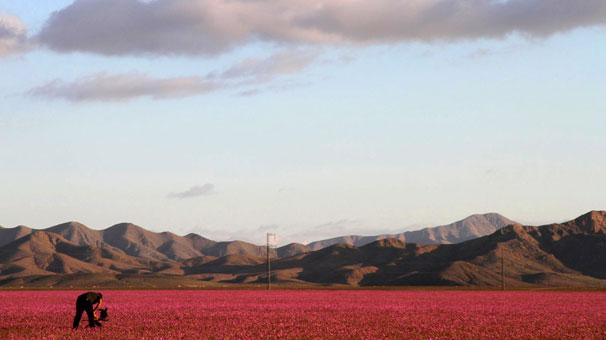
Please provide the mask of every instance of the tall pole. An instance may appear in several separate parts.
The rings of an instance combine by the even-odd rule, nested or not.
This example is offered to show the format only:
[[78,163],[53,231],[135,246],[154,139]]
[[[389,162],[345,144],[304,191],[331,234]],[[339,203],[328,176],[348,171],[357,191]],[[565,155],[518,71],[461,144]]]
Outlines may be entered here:
[[266,253],[267,259],[267,290],[271,290],[271,268],[270,249],[270,238],[274,235],[270,233],[267,233]]
[[[505,255],[504,250],[504,246],[502,246],[500,250],[501,266],[501,290],[503,291],[505,290],[504,271],[504,257]],[[500,231],[501,231],[501,235],[504,235],[505,233],[505,228],[501,228]]]
[[504,292],[505,289],[504,272],[504,253],[502,248],[501,251],[501,287]]

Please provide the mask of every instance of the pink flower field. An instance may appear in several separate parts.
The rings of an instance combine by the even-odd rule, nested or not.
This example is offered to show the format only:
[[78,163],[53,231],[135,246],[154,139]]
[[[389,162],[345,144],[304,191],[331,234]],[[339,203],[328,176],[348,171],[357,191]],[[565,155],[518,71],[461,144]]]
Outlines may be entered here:
[[0,291],[0,338],[61,338],[72,337],[113,339],[136,338],[230,338],[234,339],[259,338],[417,338],[551,338],[606,339],[606,292],[497,292],[475,291],[311,291],[307,290],[251,291],[224,291],[103,291],[110,318],[101,329],[87,329],[85,321],[77,332],[70,329],[74,311],[74,301],[81,291]]

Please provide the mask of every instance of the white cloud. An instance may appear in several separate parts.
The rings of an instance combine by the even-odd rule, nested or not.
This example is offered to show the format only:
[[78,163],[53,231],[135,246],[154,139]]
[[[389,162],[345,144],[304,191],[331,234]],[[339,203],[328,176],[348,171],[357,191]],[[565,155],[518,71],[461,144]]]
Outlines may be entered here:
[[124,0],[77,0],[72,4],[53,14],[37,37],[40,42],[53,50],[65,52],[79,51],[108,55],[209,55],[221,53],[257,41],[263,41],[278,44],[370,44],[418,41],[426,42],[484,38],[502,38],[515,32],[534,37],[543,37],[581,27],[606,24],[606,0],[401,0],[288,0],[158,0],[152,1]]
[[62,99],[74,102],[93,101],[124,101],[141,97],[150,97],[155,99],[176,98],[204,94],[219,89],[221,85],[201,77],[154,78],[142,73],[120,74],[114,75],[102,73],[81,78],[72,82],[66,82],[59,80],[54,80],[44,85],[31,89],[28,94],[34,96],[55,99]]
[[303,70],[312,64],[317,59],[317,54],[310,51],[300,50],[295,50],[278,52],[266,58],[248,58],[232,66],[220,74],[219,78],[226,80],[233,79],[240,79],[244,78],[249,81],[257,83],[270,81],[275,78],[281,76],[297,73]]
[[256,95],[262,91],[255,88],[251,89],[245,87],[260,85],[303,70],[315,61],[317,54],[304,50],[297,49],[292,51],[281,51],[264,58],[250,58],[218,72],[212,72],[205,76],[158,78],[140,73],[114,74],[101,73],[87,76],[68,82],[56,79],[45,84],[31,89],[26,93],[31,96],[55,99],[61,99],[73,102],[98,101],[125,101],[143,97],[149,97],[156,99],[179,98],[200,95],[223,89],[237,89],[240,95]]
[[[250,96],[263,92],[262,84],[304,70],[317,60],[321,49],[309,47],[321,45],[356,47],[374,44],[391,44],[411,42],[451,41],[489,38],[498,39],[516,33],[532,37],[543,37],[581,27],[606,24],[606,0],[376,0],[372,1],[354,0],[329,1],[325,0],[160,0],[147,1],[133,0],[77,0],[68,6],[52,14],[38,34],[28,41],[25,25],[17,18],[0,14],[0,56],[23,51],[30,42],[61,52],[85,52],[106,55],[215,55],[259,41],[281,46],[281,51],[265,58],[248,58],[228,68],[204,76],[161,78],[139,73],[121,74],[97,74],[71,81],[55,80],[30,90],[29,95],[72,101],[124,101],[142,97],[160,99],[200,95],[222,89],[235,89],[240,96]],[[273,90],[293,86],[288,84],[271,84]]]
[[207,184],[194,186],[182,192],[171,193],[167,196],[168,198],[183,199],[192,198],[211,195],[215,193],[215,186],[210,183],[205,183]]
[[10,15],[0,13],[0,57],[20,53],[26,50],[28,45],[27,36],[27,29],[24,23],[17,17]]

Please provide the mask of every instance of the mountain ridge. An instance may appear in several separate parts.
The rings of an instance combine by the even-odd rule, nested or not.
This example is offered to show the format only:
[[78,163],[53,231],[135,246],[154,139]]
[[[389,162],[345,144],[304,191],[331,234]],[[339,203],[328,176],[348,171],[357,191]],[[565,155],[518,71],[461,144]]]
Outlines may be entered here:
[[[570,221],[539,226],[526,226],[516,223],[510,224],[490,234],[458,243],[434,244],[409,243],[399,238],[382,238],[360,246],[344,243],[332,245],[310,252],[300,244],[289,244],[272,251],[272,280],[282,283],[324,285],[372,286],[379,285],[432,285],[497,287],[503,285],[510,287],[557,286],[576,287],[606,287],[606,211],[591,211]],[[69,222],[45,229],[12,228],[8,236],[17,235],[16,230],[27,234],[0,247],[0,286],[35,285],[41,282],[54,282],[64,285],[92,275],[102,275],[106,285],[115,284],[134,275],[164,282],[241,283],[261,284],[267,281],[265,247],[241,242],[216,242],[195,234],[179,236],[169,232],[153,233],[133,224],[121,223],[104,230],[96,231],[76,222]]]
[[391,238],[399,239],[404,242],[412,243],[433,244],[440,244],[457,243],[489,234],[504,226],[518,223],[497,213],[486,213],[482,214],[473,214],[461,220],[448,224],[411,231],[407,231],[397,234],[388,234],[369,236],[350,235],[312,242],[307,245],[311,250],[318,250],[331,245],[339,243],[347,243],[357,246],[361,246],[375,241],[380,239]]
[[[198,256],[208,255],[220,257],[232,254],[251,254],[257,256],[266,256],[266,247],[239,240],[229,241],[215,241],[194,233],[190,233],[184,236],[180,236],[168,231],[156,232],[150,231],[134,223],[126,222],[117,223],[105,229],[93,229],[80,222],[70,221],[43,229],[35,229],[23,226],[19,226],[12,228],[0,228],[0,247],[29,234],[36,231],[49,232],[63,236],[67,240],[82,245],[93,245],[97,246],[101,243],[106,243],[122,250],[132,256],[144,256],[156,259],[166,259],[181,260]],[[340,243],[347,243],[357,245],[367,244],[381,238],[399,238],[404,242],[407,238],[391,235],[380,235],[376,236],[358,236],[364,241],[354,241],[355,236],[349,236],[313,242],[309,244],[291,243],[271,250],[271,255],[275,257],[285,257],[320,249],[329,245]],[[495,214],[500,221],[514,222],[496,213],[475,214],[452,224],[401,233],[395,235],[408,235],[429,230],[442,230],[440,234],[458,234],[470,224],[477,226],[478,221],[469,221],[481,217],[488,221]],[[495,227],[499,223],[491,223],[490,226],[481,226],[482,231],[472,230],[464,230],[465,233],[471,233],[476,237]],[[441,238],[445,242],[453,242],[457,240]],[[352,237],[352,241],[346,240],[342,242],[342,238]],[[328,245],[317,246],[326,241],[330,241]],[[440,243],[434,239],[426,243]],[[446,231],[450,228],[458,228],[458,230]],[[418,238],[411,238],[418,242]]]

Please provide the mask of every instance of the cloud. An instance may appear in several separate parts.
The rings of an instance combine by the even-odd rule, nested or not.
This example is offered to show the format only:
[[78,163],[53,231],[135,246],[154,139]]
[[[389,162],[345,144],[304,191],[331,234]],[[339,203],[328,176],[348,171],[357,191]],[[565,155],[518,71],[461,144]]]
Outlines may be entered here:
[[543,37],[581,27],[606,24],[606,1],[600,0],[351,0],[336,1],[332,0],[160,0],[150,1],[126,0],[76,0],[70,5],[54,13],[48,20],[36,39],[48,48],[62,52],[87,52],[105,55],[210,55],[222,53],[258,41],[280,44],[314,45],[321,44],[341,44],[358,45],[415,42],[450,41],[463,39],[502,38],[514,32],[533,37]]
[[254,89],[249,89],[238,92],[238,94],[237,95],[241,97],[252,97],[260,94],[263,92],[262,90],[257,88],[252,88]]
[[258,232],[262,233],[273,232],[278,229],[279,229],[279,226],[274,224],[269,224],[271,225],[264,225],[260,226],[255,230]]
[[58,79],[28,91],[28,95],[55,99],[62,99],[73,102],[96,101],[124,101],[141,97],[150,97],[156,99],[177,98],[203,94],[211,92],[221,88],[220,84],[201,77],[154,78],[145,74],[137,73],[110,75],[112,74],[101,73],[87,76],[71,82],[65,82]]
[[28,48],[27,29],[24,23],[17,17],[10,15],[0,13],[0,57],[11,55],[23,52]]
[[215,186],[209,182],[205,184],[200,186],[201,185],[194,186],[187,190],[182,192],[171,193],[166,197],[173,199],[185,199],[211,195],[215,193]]
[[314,52],[296,49],[298,50],[284,51],[276,53],[266,58],[248,58],[232,66],[221,73],[218,77],[225,80],[246,78],[249,81],[257,83],[270,81],[277,77],[297,73],[303,70],[312,64],[317,59],[318,55]]
[[90,75],[68,82],[57,79],[51,81],[43,85],[30,89],[26,94],[31,96],[54,99],[61,99],[73,102],[98,101],[126,101],[142,97],[149,97],[155,99],[161,99],[180,98],[205,94],[224,89],[237,89],[240,96],[251,96],[263,92],[259,89],[245,88],[270,82],[278,78],[299,72],[311,65],[317,59],[317,54],[310,51],[297,49],[290,51],[280,51],[263,58],[249,58],[219,72],[212,72],[204,76],[164,78],[157,78],[141,73],[113,74],[102,73]]
[[360,235],[372,234],[373,228],[369,227],[363,220],[357,219],[339,219],[341,220],[330,221],[319,225],[296,229],[284,227],[275,229],[275,232],[279,235],[287,242],[296,242],[305,244],[310,242],[342,236],[351,235]]
[[361,230],[359,229],[365,225],[361,220],[355,219],[342,219],[340,220],[332,221],[313,227],[313,230],[317,232],[339,232],[355,230]]

